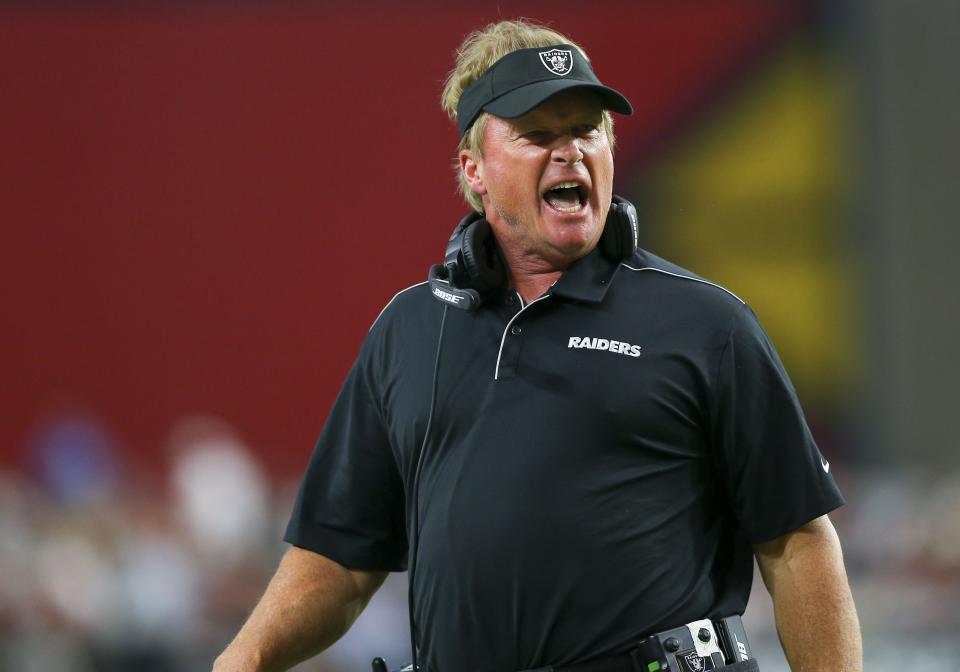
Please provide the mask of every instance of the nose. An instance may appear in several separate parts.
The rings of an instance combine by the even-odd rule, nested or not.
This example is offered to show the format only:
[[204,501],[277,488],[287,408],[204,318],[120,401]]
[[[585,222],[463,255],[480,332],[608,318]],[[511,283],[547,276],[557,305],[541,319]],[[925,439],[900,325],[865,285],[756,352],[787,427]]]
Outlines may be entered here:
[[573,135],[567,135],[560,138],[553,150],[552,160],[555,162],[573,165],[582,161],[584,156],[580,146],[580,139]]

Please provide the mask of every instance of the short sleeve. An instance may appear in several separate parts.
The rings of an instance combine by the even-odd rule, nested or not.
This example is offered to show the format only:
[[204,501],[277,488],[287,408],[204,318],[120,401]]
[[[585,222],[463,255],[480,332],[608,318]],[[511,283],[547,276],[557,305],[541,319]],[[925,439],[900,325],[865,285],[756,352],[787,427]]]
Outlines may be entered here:
[[733,509],[741,525],[753,543],[767,541],[787,533],[843,504],[844,500],[830,472],[829,462],[823,458],[809,429],[793,386],[775,349],[749,306],[744,305],[738,311],[721,354],[717,371],[711,433],[715,460]]
[[386,571],[402,571],[406,564],[406,537],[404,525],[404,503],[402,482],[392,453],[381,413],[372,396],[361,355],[344,382],[313,452],[302,482],[284,538],[288,543],[322,554],[351,569]]

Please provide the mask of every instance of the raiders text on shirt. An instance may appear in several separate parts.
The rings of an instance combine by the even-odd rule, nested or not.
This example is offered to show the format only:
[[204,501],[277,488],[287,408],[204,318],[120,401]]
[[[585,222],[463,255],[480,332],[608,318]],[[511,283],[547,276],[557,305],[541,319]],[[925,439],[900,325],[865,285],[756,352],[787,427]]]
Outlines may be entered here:
[[613,353],[622,354],[638,358],[641,354],[641,346],[627,343],[615,340],[610,340],[601,338],[581,337],[573,336],[569,338],[568,348],[584,348],[596,350],[606,350]]

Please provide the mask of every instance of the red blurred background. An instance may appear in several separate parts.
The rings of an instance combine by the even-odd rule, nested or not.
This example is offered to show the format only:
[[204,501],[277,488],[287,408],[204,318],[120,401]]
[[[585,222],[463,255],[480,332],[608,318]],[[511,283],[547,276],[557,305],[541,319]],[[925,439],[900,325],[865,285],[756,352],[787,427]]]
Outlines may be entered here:
[[[16,466],[30,429],[66,411],[91,413],[113,430],[130,458],[148,468],[162,463],[165,434],[178,416],[200,411],[231,419],[274,472],[294,473],[301,467],[367,326],[394,292],[423,279],[465,208],[455,193],[452,166],[457,137],[437,101],[454,49],[468,30],[517,12],[505,3],[494,9],[377,3],[355,6],[332,4],[181,8],[6,10],[0,21],[0,78],[7,103],[0,105],[0,207],[4,236],[0,259],[6,280],[0,287],[4,316],[0,401],[0,465]],[[599,73],[632,100],[638,113],[618,124],[620,184],[747,66],[798,24],[804,4],[739,1],[691,3],[592,3],[587,11],[570,3],[522,3],[522,14],[543,17],[587,46]]]

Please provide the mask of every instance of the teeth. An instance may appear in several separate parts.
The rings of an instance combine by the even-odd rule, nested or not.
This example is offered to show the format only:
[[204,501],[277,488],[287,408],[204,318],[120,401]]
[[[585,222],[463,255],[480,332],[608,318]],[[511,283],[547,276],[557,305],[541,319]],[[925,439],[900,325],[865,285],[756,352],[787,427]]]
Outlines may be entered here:
[[[575,213],[581,211],[584,207],[584,203],[578,202],[568,205],[562,205],[551,198],[546,199],[550,206],[555,210],[562,213]],[[557,184],[550,188],[547,192],[554,192],[558,193],[563,190],[568,189],[576,189],[580,194],[581,185],[574,181],[566,181]],[[561,199],[569,202],[570,199]]]

